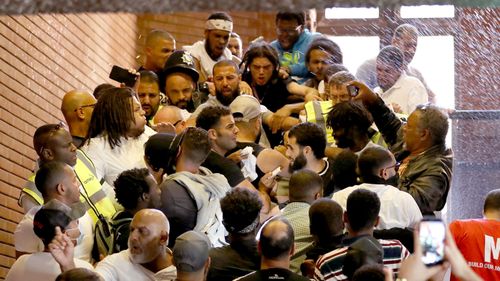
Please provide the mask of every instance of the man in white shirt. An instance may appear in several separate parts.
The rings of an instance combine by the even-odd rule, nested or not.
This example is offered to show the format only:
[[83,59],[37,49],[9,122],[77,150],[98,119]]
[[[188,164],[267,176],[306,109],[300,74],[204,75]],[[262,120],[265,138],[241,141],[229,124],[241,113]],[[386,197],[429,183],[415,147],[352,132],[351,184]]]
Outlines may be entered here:
[[[68,216],[69,213],[55,209],[50,209],[43,207],[34,217],[31,227],[36,235],[36,239],[43,241],[43,247],[41,252],[23,255],[18,258],[8,273],[5,280],[12,281],[17,281],[21,280],[25,281],[54,280],[62,272],[62,268],[49,252],[50,243],[56,234],[55,228],[60,227],[59,234],[61,229],[68,237],[67,243],[72,243],[77,240],[80,234],[78,230],[77,222]],[[77,267],[92,269],[92,265],[85,261],[74,258],[71,254],[71,262]]]
[[[232,61],[233,57],[231,51],[226,47],[228,46],[230,33],[232,32],[233,26],[232,18],[226,12],[216,12],[209,16],[205,24],[205,39],[197,42],[190,46],[185,46],[184,49],[190,53],[196,59],[196,67],[200,75],[200,82],[206,81],[212,74],[213,67],[217,61],[228,59]],[[239,62],[238,58],[234,57],[237,62]]]
[[409,114],[415,110],[416,106],[428,102],[428,94],[423,84],[416,78],[407,76],[404,70],[404,55],[397,47],[391,46],[386,46],[378,54],[376,63],[377,79],[380,88],[375,89],[387,105],[392,106],[393,110],[397,113]]
[[[58,161],[51,161],[41,166],[36,175],[35,182],[37,189],[41,192],[44,202],[47,202],[46,207],[50,208],[49,204],[58,201],[60,205],[65,205],[69,208],[80,202],[79,195],[80,197],[79,183],[74,172],[69,165]],[[26,214],[17,226],[14,235],[16,253],[17,257],[27,253],[43,252],[45,247],[42,241],[35,234],[33,227],[33,219],[36,214],[43,206],[35,206]],[[93,221],[83,207],[83,211],[79,216],[78,223],[78,228],[82,234],[75,249],[75,257],[89,262],[91,259],[91,252],[93,245]]]
[[169,237],[170,228],[168,220],[161,211],[153,209],[144,209],[135,214],[130,226],[129,249],[120,252],[109,256],[98,263],[95,270],[102,276],[105,281],[145,280],[175,280],[176,276],[176,269],[172,262],[172,253],[167,246]]
[[350,194],[355,190],[360,189],[367,189],[376,193],[381,201],[380,215],[380,220],[377,229],[406,228],[413,228],[415,224],[422,219],[422,215],[418,206],[411,195],[393,186],[386,184],[397,176],[396,170],[398,166],[393,155],[386,149],[378,145],[367,148],[360,154],[357,165],[357,168],[362,184],[346,188],[333,194],[332,199],[341,205],[344,210],[346,209],[347,199]]
[[[144,143],[156,132],[146,126],[146,122],[145,113],[140,104],[136,94],[131,88],[113,88],[103,91],[94,109],[89,128],[89,135],[90,139],[82,148],[95,165],[96,171],[98,178],[103,178],[110,187],[121,172],[135,168],[147,168],[144,159]],[[108,196],[114,199],[114,190],[108,187]]]
[[[420,71],[414,67],[410,65],[414,57],[417,48],[419,32],[416,27],[410,24],[402,24],[397,27],[394,32],[391,43],[394,46],[400,49],[404,55],[404,69],[407,75],[414,77],[421,81],[427,91],[429,97],[429,101],[435,103],[435,94],[430,89],[426,83]],[[356,77],[372,89],[376,88],[378,86],[376,70],[376,58],[371,58],[363,63],[358,69],[356,73]]]

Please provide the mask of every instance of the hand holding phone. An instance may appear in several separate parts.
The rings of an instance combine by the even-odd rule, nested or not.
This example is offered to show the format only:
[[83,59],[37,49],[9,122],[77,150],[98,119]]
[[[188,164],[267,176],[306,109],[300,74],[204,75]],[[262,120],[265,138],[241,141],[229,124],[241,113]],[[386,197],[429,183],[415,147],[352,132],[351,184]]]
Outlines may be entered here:
[[127,69],[114,65],[110,73],[109,78],[120,83],[122,83],[129,87],[133,88],[139,76],[137,73],[132,73]]
[[440,219],[429,217],[425,217],[421,222],[419,228],[419,238],[420,246],[422,250],[422,262],[427,266],[431,266],[443,263],[444,257],[444,252],[446,232],[446,228],[444,224]]

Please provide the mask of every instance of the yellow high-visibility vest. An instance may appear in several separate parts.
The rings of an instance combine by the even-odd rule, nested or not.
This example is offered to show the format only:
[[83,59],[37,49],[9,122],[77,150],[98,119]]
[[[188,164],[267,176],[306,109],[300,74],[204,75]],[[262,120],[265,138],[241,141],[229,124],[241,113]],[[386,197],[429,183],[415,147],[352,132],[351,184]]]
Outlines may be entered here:
[[[329,100],[327,101],[310,101],[305,104],[306,121],[318,124],[326,133],[327,144],[330,145],[336,143],[332,134],[333,132],[331,128],[326,125],[327,116],[333,105],[333,101]],[[380,132],[372,128],[369,129],[374,131],[369,133],[371,141],[374,143],[384,147],[388,147],[384,140]]]
[[[86,205],[87,211],[95,223],[98,219],[98,215],[94,209],[99,213],[106,218],[110,218],[114,215],[116,211],[110,198],[108,198],[102,187],[100,182],[96,176],[95,168],[91,160],[87,157],[83,151],[77,149],[77,161],[74,167],[74,171],[82,187],[84,187],[80,191],[80,201]],[[35,200],[38,205],[43,205],[44,201],[42,195],[35,185],[35,180],[36,172],[29,177],[25,187],[22,190],[22,195],[24,194],[29,196]]]

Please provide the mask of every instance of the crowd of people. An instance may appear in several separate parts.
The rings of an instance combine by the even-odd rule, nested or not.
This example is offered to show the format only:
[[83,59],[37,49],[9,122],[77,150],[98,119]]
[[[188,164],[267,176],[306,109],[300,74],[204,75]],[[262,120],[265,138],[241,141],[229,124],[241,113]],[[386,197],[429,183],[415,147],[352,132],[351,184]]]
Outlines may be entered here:
[[484,201],[484,217],[452,222],[441,240],[442,260],[437,264],[425,265],[422,258],[426,250],[420,246],[419,224],[423,218],[438,217],[446,202],[452,179],[452,153],[445,143],[448,127],[446,111],[432,104],[434,96],[418,71],[410,65],[417,47],[418,30],[410,24],[400,25],[394,32],[391,45],[381,49],[377,57],[368,59],[354,75],[343,64],[342,49],[329,38],[315,31],[314,17],[306,17],[310,13],[283,11],[276,13],[276,40],[269,43],[259,38],[244,49],[240,36],[233,31],[233,20],[227,12],[215,12],[206,19],[204,38],[190,46],[177,47],[174,36],[163,30],[151,30],[145,41],[145,63],[129,73],[137,78],[134,86],[104,84],[96,85],[93,93],[75,89],[66,93],[62,100],[61,110],[67,123],[41,125],[33,134],[33,147],[39,157],[34,171],[22,188],[19,203],[26,213],[14,233],[17,259],[5,280],[322,280],[440,280],[451,271],[452,280],[500,280],[499,260],[500,190],[492,190]]

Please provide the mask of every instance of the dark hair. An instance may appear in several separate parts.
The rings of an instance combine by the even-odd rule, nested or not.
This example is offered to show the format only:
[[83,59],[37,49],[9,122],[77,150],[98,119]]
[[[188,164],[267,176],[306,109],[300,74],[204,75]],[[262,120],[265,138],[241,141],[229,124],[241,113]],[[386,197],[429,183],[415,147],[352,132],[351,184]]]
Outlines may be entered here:
[[130,127],[130,123],[135,122],[134,114],[132,108],[132,99],[136,96],[134,91],[130,88],[112,88],[103,91],[101,96],[98,100],[95,107],[90,121],[88,133],[88,139],[96,137],[106,132],[106,137],[111,149],[121,144],[121,138],[123,137],[127,138],[127,133]]
[[370,182],[369,180],[374,177],[379,177],[378,172],[386,164],[391,162],[391,153],[387,149],[377,145],[378,146],[369,147],[363,150],[359,156],[357,164],[359,175],[364,182],[374,183],[376,182]]
[[35,215],[33,219],[33,229],[35,234],[41,239],[45,246],[46,246],[52,241],[55,236],[55,229],[58,225],[63,233],[71,221],[71,218],[62,211],[58,210],[41,208]]
[[159,80],[158,76],[155,72],[147,70],[141,70],[140,72],[139,70],[140,76],[140,82],[143,83],[156,83],[158,86],[159,84]]
[[375,222],[379,215],[380,209],[380,200],[375,192],[364,189],[356,189],[347,197],[346,211],[349,222],[349,225],[352,230],[356,232],[370,228],[374,226]]
[[232,60],[221,60],[214,64],[212,71],[212,73],[215,73],[215,69],[218,67],[232,66],[236,71],[237,74],[241,73],[240,72],[238,64]]
[[250,225],[259,217],[261,209],[263,205],[257,193],[251,191],[245,188],[239,188],[237,187],[232,189],[221,199],[220,204],[223,215],[223,223],[229,233],[237,233]]
[[[332,164],[333,177],[334,181],[334,186],[335,190],[341,190],[347,187],[353,186],[357,184],[357,177],[356,168],[358,157],[355,153],[349,150],[343,150],[333,159]],[[326,196],[330,194],[324,194]]]
[[146,177],[150,175],[148,169],[144,168],[139,169],[135,168],[121,172],[114,182],[115,197],[120,204],[127,210],[132,210],[136,208],[139,200],[144,193],[149,193],[150,189],[149,185],[146,181]]
[[199,114],[196,119],[196,127],[202,128],[203,129],[207,131],[214,128],[219,124],[220,120],[223,116],[231,115],[231,112],[229,108],[222,106],[209,106],[205,108],[199,113]]
[[97,100],[101,96],[103,91],[109,89],[116,88],[115,86],[107,83],[104,83],[99,85],[94,89],[93,94],[93,95]]
[[211,145],[209,140],[207,131],[201,128],[191,127],[186,129],[183,133],[181,145],[183,152],[186,156],[189,159],[195,163],[199,164],[203,163],[206,159],[211,149]]
[[61,129],[65,129],[59,124],[48,124],[38,127],[36,130],[33,137],[33,147],[37,154],[37,155],[41,157],[41,152],[43,147],[46,147],[52,135]]
[[402,69],[404,62],[404,55],[402,51],[396,47],[391,45],[390,45],[381,49],[377,57],[377,61],[381,61],[389,64],[397,69]]
[[325,154],[326,142],[326,135],[323,129],[318,125],[314,123],[310,122],[304,122],[296,125],[290,129],[288,136],[289,138],[294,137],[299,145],[303,147],[310,146],[316,158],[319,159],[323,158]]
[[[266,258],[273,259],[277,259],[287,257],[294,244],[294,233],[293,229],[288,220],[282,217],[276,217],[267,222],[263,227],[261,233],[259,241],[260,241],[260,248],[262,256]],[[286,229],[284,231],[281,227],[273,226],[277,224],[284,224]],[[273,231],[268,231],[266,230],[273,227]]]
[[433,145],[444,145],[449,126],[448,121],[448,116],[443,110],[436,106],[431,104],[418,105],[415,111],[420,112],[419,120],[420,129],[428,129],[430,133]]
[[293,173],[289,181],[289,194],[290,202],[307,202],[310,200],[314,200],[314,195],[323,189],[323,181],[321,177],[315,172],[306,169],[302,169]]
[[340,102],[332,107],[328,114],[327,121],[327,125],[335,130],[335,129],[339,129],[356,128],[360,132],[366,134],[368,133],[368,128],[373,124],[373,119],[370,113],[365,109],[363,105],[357,102],[353,101],[348,101],[344,102]]
[[60,274],[56,279],[55,281],[99,281],[103,280],[98,273],[92,270],[85,268],[74,268]]
[[272,47],[269,43],[260,41],[250,45],[247,51],[244,55],[240,64],[240,68],[245,65],[242,75],[242,80],[246,81],[247,83],[251,83],[252,79],[251,70],[250,72],[250,67],[254,59],[259,58],[266,58],[270,61],[273,66],[274,71],[271,80],[276,78],[278,74],[278,69],[280,65],[279,59],[279,55],[276,49]]
[[500,211],[500,189],[495,189],[488,192],[488,193],[485,200],[483,209],[484,211],[485,212],[491,210],[496,211]]
[[50,196],[48,195],[52,193],[56,190],[56,187],[64,177],[65,169],[68,164],[58,161],[52,161],[45,163],[40,167],[36,173],[35,180],[35,185],[42,195],[43,198],[46,199]]
[[383,269],[383,265],[377,264],[367,264],[369,265],[364,265],[357,269],[354,273],[351,280],[354,281],[384,281],[385,279],[385,275]]
[[233,21],[230,15],[225,12],[214,12],[209,16],[207,20],[217,19],[231,21],[229,22],[233,22]]
[[320,50],[326,52],[329,56],[329,61],[328,59],[329,64],[343,64],[343,55],[341,50],[339,46],[333,41],[328,38],[324,37],[318,37],[311,42],[306,52],[305,59],[305,63],[309,63],[311,52],[314,50]]
[[341,235],[344,229],[343,214],[343,210],[341,206],[336,202],[328,198],[320,198],[314,202],[311,206],[309,210],[310,227],[310,231],[311,235],[317,236],[320,243],[325,243],[331,240],[335,236]]
[[289,11],[279,11],[276,15],[275,21],[277,24],[278,20],[286,20],[290,21],[293,20],[297,21],[298,25],[304,25],[305,23],[305,15],[304,11],[297,12]]

